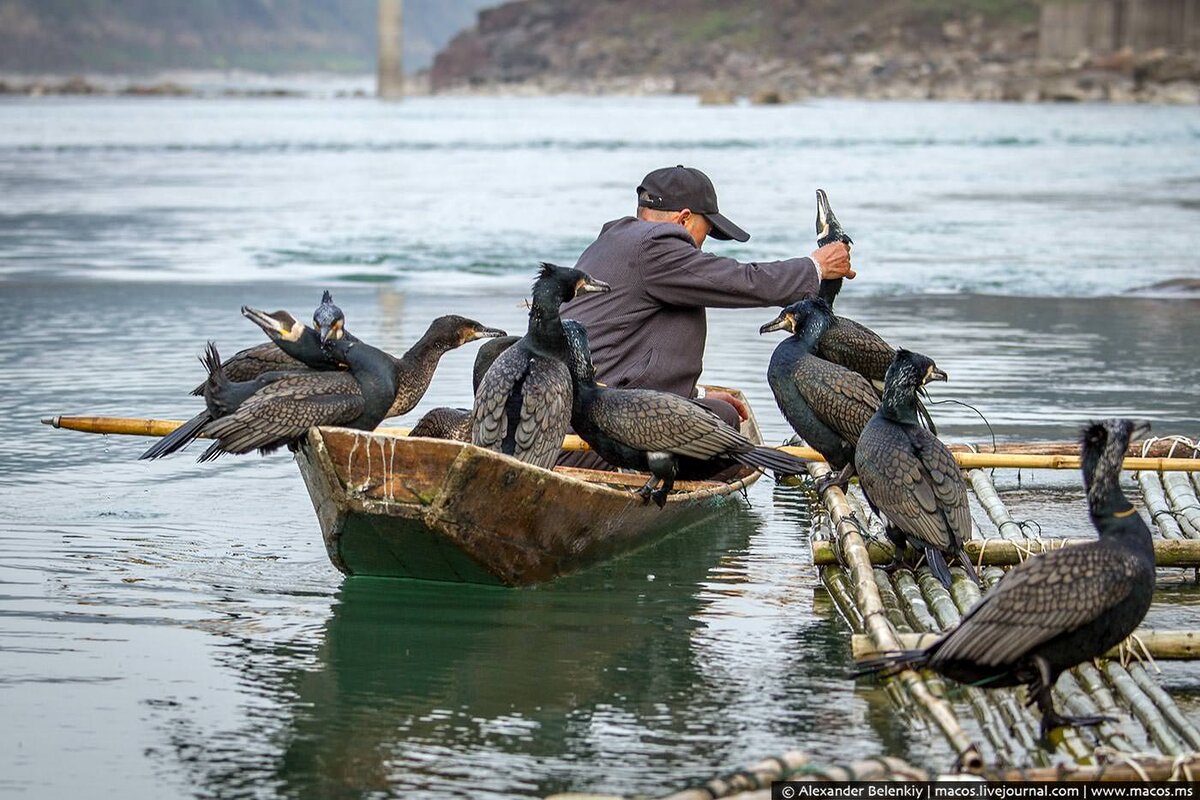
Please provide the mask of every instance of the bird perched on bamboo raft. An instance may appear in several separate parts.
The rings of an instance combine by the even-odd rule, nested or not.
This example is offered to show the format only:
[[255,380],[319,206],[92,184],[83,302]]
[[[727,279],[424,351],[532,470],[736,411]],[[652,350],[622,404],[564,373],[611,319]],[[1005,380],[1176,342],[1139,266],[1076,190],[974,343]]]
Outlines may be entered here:
[[472,415],[472,443],[550,470],[554,466],[570,419],[572,402],[572,382],[567,364],[568,346],[559,315],[560,306],[580,294],[610,291],[609,284],[594,279],[584,272],[543,262],[533,288],[527,333],[499,356],[487,371],[476,392]]
[[919,425],[916,410],[918,388],[930,381],[948,379],[929,357],[900,349],[887,372],[882,402],[859,436],[854,461],[862,489],[873,509],[887,518],[887,535],[896,547],[896,562],[900,561],[906,541],[923,550],[931,570],[948,589],[952,580],[945,558],[956,556],[973,581],[979,579],[963,551],[963,541],[970,536],[971,522],[966,485],[961,472],[948,448],[934,435]]
[[267,384],[241,400],[241,385],[228,381],[212,346],[206,359],[210,370],[206,398],[232,398],[238,402],[232,411],[208,423],[199,434],[216,440],[199,459],[208,461],[224,453],[243,454],[257,449],[264,454],[299,441],[310,427],[325,425],[371,430],[392,413],[399,397],[413,398],[414,406],[422,394],[441,354],[474,339],[504,335],[502,331],[456,315],[447,315],[434,320],[422,337],[400,360],[339,328],[324,345],[332,357],[348,367],[348,372],[311,372],[290,374]]
[[[834,314],[830,325],[818,343],[815,354],[821,358],[856,372],[872,382],[878,394],[882,393],[886,373],[895,355],[895,349],[871,329],[853,320]],[[840,241],[851,247],[854,242],[843,228],[831,208],[827,194],[823,189],[816,189],[816,226],[818,247]],[[843,283],[843,278],[822,279],[819,285],[818,297],[824,300],[832,310]],[[924,404],[918,401],[917,412],[925,426],[936,435],[937,429]]]
[[646,502],[653,501],[663,508],[675,481],[680,457],[707,461],[725,459],[745,465],[789,475],[803,472],[808,462],[772,448],[759,446],[728,426],[711,410],[688,399],[670,393],[644,389],[614,389],[596,383],[586,331],[581,323],[567,319],[563,323],[570,349],[569,365],[574,388],[574,397],[571,409],[571,424],[575,432],[603,458],[615,467],[637,469],[651,474],[651,478],[636,492]]
[[814,298],[791,304],[777,317],[760,328],[760,334],[784,329],[792,334],[775,348],[768,370],[768,381],[781,412],[798,435],[825,458],[835,472],[818,483],[819,492],[832,485],[845,486],[854,473],[855,447],[864,428],[879,407],[879,398],[873,385],[859,374],[814,355],[817,344],[835,320],[825,300]]
[[[241,313],[263,329],[271,341],[235,353],[222,365],[229,380],[239,382],[251,380],[266,372],[301,371],[308,369],[341,369],[321,347],[322,342],[328,339],[331,332],[344,326],[344,312],[332,300],[331,294],[327,289],[322,296],[320,305],[313,312],[312,327],[307,326],[285,310],[268,313],[246,306],[242,306]],[[205,383],[201,383],[190,393],[196,396],[203,396]]]
[[[409,436],[443,439],[467,442],[471,441],[471,408],[437,407],[427,412],[409,432]],[[481,345],[477,353],[472,372],[472,396],[477,391],[484,375],[498,356],[521,338],[516,336],[504,336],[487,341]]]
[[890,655],[863,663],[857,673],[892,672],[908,667],[928,668],[960,682],[987,688],[1025,684],[1042,715],[1041,734],[1063,725],[1095,725],[1107,719],[1100,716],[1069,717],[1059,714],[1053,706],[1052,690],[1061,672],[1105,653],[1133,633],[1150,608],[1155,579],[1155,565],[1151,532],[1119,487],[1121,465],[1131,437],[1145,435],[1149,425],[1121,418],[1088,423],[1082,432],[1082,471],[1090,518],[1099,535],[1099,540],[1035,556],[1016,566],[966,614],[957,627],[927,649]]
[[[206,396],[206,408],[146,450],[138,459],[154,460],[171,454],[189,445],[209,422],[232,412],[240,403],[271,382],[290,375],[314,371],[336,370],[343,368],[322,346],[329,337],[339,335],[343,331],[345,318],[342,310],[333,303],[330,292],[324,291],[321,303],[314,312],[312,328],[297,320],[289,311],[268,313],[248,306],[242,306],[241,313],[261,328],[272,341],[239,352],[222,364],[222,373],[231,387],[217,395],[205,395],[211,381],[207,380],[191,393]],[[212,375],[206,356],[200,359]]]

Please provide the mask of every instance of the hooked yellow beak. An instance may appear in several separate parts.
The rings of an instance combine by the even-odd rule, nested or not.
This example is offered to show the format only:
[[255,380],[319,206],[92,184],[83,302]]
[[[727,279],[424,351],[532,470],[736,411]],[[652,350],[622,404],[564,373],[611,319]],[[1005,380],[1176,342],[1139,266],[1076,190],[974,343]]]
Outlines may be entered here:
[[760,327],[760,335],[770,332],[780,330],[785,330],[792,333],[795,332],[795,316],[787,311],[783,311],[773,320]]

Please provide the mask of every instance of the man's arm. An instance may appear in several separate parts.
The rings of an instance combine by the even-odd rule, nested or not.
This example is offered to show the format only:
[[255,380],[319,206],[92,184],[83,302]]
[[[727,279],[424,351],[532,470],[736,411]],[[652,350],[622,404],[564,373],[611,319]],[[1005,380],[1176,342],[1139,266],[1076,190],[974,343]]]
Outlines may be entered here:
[[[653,228],[642,241],[641,276],[647,293],[659,302],[674,305],[733,308],[781,305],[816,294],[820,279],[816,263],[808,257],[766,262],[739,262],[734,259],[706,253],[698,249],[683,227],[664,223]],[[846,254],[843,265],[841,255],[830,251],[827,259],[823,249],[817,253],[824,266],[831,266],[845,277],[853,277]]]

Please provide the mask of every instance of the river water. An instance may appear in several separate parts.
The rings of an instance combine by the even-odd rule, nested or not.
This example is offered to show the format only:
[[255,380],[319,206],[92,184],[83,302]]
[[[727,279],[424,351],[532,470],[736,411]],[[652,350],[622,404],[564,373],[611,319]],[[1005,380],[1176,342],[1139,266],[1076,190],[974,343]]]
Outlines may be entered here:
[[[0,279],[7,335],[0,337],[0,700],[0,793],[42,797],[176,797],[537,796],[554,791],[661,792],[785,749],[802,748],[824,763],[887,751],[938,768],[952,760],[941,742],[905,731],[878,690],[848,680],[848,632],[820,590],[808,557],[809,511],[804,493],[759,482],[745,509],[620,560],[534,591],[342,578],[328,563],[305,488],[287,454],[196,464],[187,454],[155,464],[135,461],[147,441],[50,430],[37,420],[56,412],[190,417],[203,342],[214,338],[227,354],[260,338],[237,312],[241,304],[306,313],[329,287],[358,335],[401,353],[436,315],[454,312],[518,332],[524,325],[523,299],[538,259],[571,263],[604,221],[630,212],[637,179],[661,164],[698,164],[715,179],[724,212],[754,234],[749,244],[712,247],[751,260],[811,250],[814,187],[824,187],[853,238],[860,277],[847,285],[838,308],[894,341],[933,356],[952,379],[934,393],[950,402],[934,407],[947,439],[1068,438],[1083,418],[1120,413],[1150,418],[1159,432],[1200,434],[1200,300],[1130,291],[1172,277],[1200,278],[1200,119],[1191,108],[827,103],[768,108],[699,108],[693,98],[561,99],[418,99],[391,106],[364,100],[5,99],[0,105]],[[773,309],[712,312],[705,378],[745,387],[770,440],[789,434],[762,379],[775,340],[755,333]],[[472,348],[447,355],[422,407],[467,402]],[[1055,522],[1081,532],[1074,475],[1001,476],[1009,487],[1056,486]],[[1163,678],[1192,714],[1200,710],[1200,675],[1172,666]],[[1166,610],[1155,625],[1185,627],[1189,611]],[[1195,604],[1197,592],[1178,583],[1172,597]]]

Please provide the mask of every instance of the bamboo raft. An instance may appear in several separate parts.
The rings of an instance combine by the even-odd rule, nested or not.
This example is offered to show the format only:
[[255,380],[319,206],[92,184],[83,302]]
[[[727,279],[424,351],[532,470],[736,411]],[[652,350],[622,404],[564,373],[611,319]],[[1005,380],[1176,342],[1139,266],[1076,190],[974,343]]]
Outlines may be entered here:
[[[1155,677],[1157,660],[1194,660],[1200,656],[1200,631],[1157,631],[1145,626],[1114,652],[1062,675],[1054,692],[1058,706],[1073,715],[1103,714],[1121,720],[1086,731],[1064,727],[1052,733],[1050,743],[1038,743],[1038,717],[1025,706],[1024,689],[985,690],[945,683],[933,673],[908,669],[882,683],[898,712],[916,727],[929,726],[948,742],[961,772],[995,774],[1000,767],[1012,770],[1078,770],[1134,756],[1157,758],[1168,765],[1182,759],[1200,760],[1200,730],[1195,719],[1189,719]],[[880,521],[868,508],[856,486],[846,493],[834,487],[824,493],[810,543],[821,582],[852,632],[855,658],[913,647],[954,626],[980,597],[980,590],[959,566],[952,568],[953,584],[948,592],[926,567],[885,572],[874,565],[889,562],[893,554]],[[1196,569],[1200,564],[1200,482],[1196,473],[1143,470],[1135,471],[1126,492],[1149,515],[1161,585],[1163,569]],[[973,535],[965,548],[988,587],[1004,576],[1004,568],[1042,551],[1070,545],[1069,540],[1041,538],[1039,525],[1010,511],[988,472],[971,468],[965,473],[972,496]],[[1190,458],[1200,462],[1200,447],[1181,436],[1135,444],[1137,457],[1153,452],[1169,459]],[[1091,527],[1083,516],[1070,532],[1080,539],[1095,538]],[[814,479],[829,473],[825,464],[809,467]],[[1009,771],[1005,779],[1028,779],[1028,773]],[[1168,768],[1158,779],[1174,774]]]

